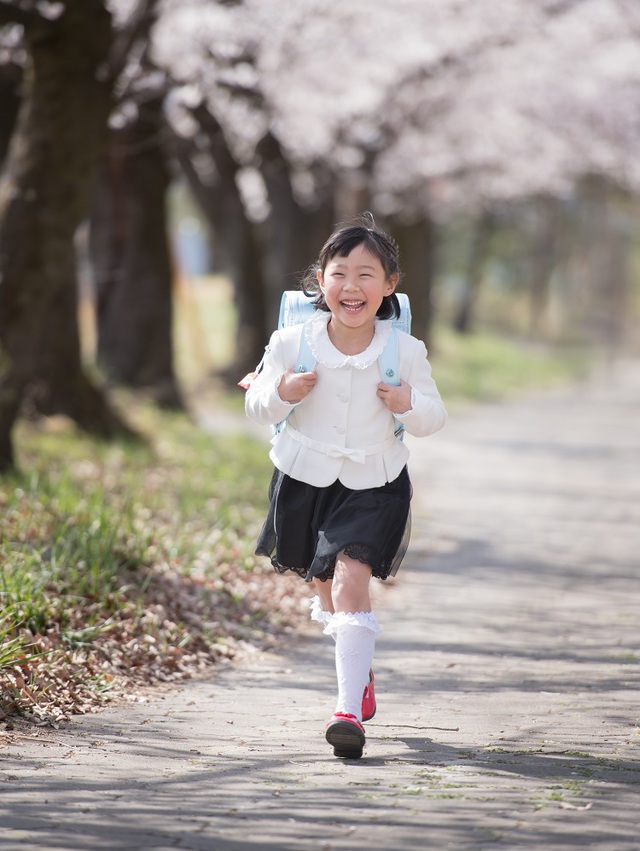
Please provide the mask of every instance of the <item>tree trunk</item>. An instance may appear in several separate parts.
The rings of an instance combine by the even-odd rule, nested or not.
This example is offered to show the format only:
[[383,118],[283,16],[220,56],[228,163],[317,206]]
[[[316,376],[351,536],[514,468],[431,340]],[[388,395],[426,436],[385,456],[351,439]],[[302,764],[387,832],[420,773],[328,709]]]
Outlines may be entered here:
[[260,162],[260,169],[267,188],[271,213],[265,225],[267,252],[267,266],[268,320],[271,328],[275,328],[279,312],[280,296],[284,290],[297,288],[301,275],[315,260],[333,225],[335,211],[333,194],[330,190],[319,192],[316,203],[304,207],[296,199],[290,175],[290,167],[279,142],[269,131],[261,140],[256,152]]
[[535,337],[545,330],[550,298],[552,276],[557,264],[560,222],[559,202],[552,198],[538,198],[536,204],[536,229],[531,260],[531,272],[529,284],[530,304],[529,333]]
[[21,68],[14,64],[0,64],[0,168],[7,155],[10,140],[15,127],[20,104],[20,89],[23,73]]
[[581,193],[586,244],[584,251],[586,266],[581,284],[585,297],[585,327],[589,341],[598,345],[609,358],[614,357],[625,340],[631,309],[630,275],[631,263],[630,236],[635,230],[634,218],[628,210],[629,200],[625,193],[604,178],[593,177],[583,182]]
[[157,98],[142,105],[136,120],[124,129],[110,133],[104,158],[98,176],[91,221],[90,248],[96,289],[98,337],[97,358],[109,382],[148,390],[157,403],[164,407],[179,409],[184,408],[173,369],[173,339],[172,268],[167,230],[166,195],[170,179],[161,142],[163,127],[161,98]]
[[[236,181],[238,166],[229,150],[221,128],[214,116],[202,105],[193,112],[205,135],[208,147],[207,151],[197,150],[191,144],[180,139],[175,140],[176,155],[181,168],[202,211],[223,245],[232,280],[237,317],[236,348],[233,363],[225,370],[224,377],[233,385],[247,372],[255,367],[262,357],[265,343],[270,334],[263,274],[263,256],[254,225],[248,220]],[[200,157],[208,153],[214,165],[215,179],[205,182],[192,157],[197,153]]]
[[388,231],[397,241],[400,251],[400,263],[404,277],[400,287],[409,296],[412,313],[412,334],[430,346],[433,317],[432,291],[436,265],[435,259],[436,229],[432,220],[425,218],[408,223],[398,218],[391,218],[387,223]]
[[483,275],[485,263],[488,256],[491,237],[495,228],[495,219],[492,213],[484,211],[477,221],[472,241],[464,290],[454,322],[454,328],[460,333],[470,333],[474,320],[474,316]]
[[[131,432],[82,373],[76,321],[76,287],[74,235],[86,209],[89,186],[102,143],[110,102],[110,88],[100,75],[111,44],[111,19],[101,0],[69,0],[57,20],[47,20],[34,11],[22,14],[31,65],[27,68],[25,94],[0,191],[0,468],[10,467],[14,462],[11,432],[28,387],[37,376],[43,359],[57,366],[61,350],[69,355],[57,397],[75,401],[75,410],[68,410],[81,426],[105,436]],[[59,349],[44,350],[45,344],[58,343]],[[40,376],[46,383],[50,377],[40,370]]]

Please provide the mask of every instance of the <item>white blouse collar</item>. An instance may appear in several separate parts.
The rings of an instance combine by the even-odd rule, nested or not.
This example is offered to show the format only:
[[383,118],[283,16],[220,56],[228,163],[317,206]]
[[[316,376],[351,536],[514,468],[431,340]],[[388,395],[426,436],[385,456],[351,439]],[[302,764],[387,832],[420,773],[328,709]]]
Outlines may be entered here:
[[306,322],[303,329],[309,347],[316,361],[329,368],[336,368],[347,366],[364,369],[375,363],[381,354],[387,342],[392,324],[391,321],[375,319],[374,335],[370,344],[363,352],[353,355],[347,355],[339,351],[330,340],[327,327],[331,316],[331,312],[318,310],[311,319]]

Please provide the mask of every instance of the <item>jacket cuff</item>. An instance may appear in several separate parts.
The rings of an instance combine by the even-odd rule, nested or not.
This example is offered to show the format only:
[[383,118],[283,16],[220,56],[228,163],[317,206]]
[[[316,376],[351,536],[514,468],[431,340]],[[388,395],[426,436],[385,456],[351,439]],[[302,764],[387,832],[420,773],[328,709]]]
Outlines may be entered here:
[[274,396],[278,403],[290,409],[296,407],[301,402],[295,402],[291,403],[284,400],[280,397],[278,388],[279,388],[282,378],[280,375],[276,380],[274,384]]
[[413,413],[416,407],[416,393],[415,388],[411,387],[411,407],[406,411],[400,414],[394,412],[394,417],[399,420],[401,420],[406,417],[407,417]]

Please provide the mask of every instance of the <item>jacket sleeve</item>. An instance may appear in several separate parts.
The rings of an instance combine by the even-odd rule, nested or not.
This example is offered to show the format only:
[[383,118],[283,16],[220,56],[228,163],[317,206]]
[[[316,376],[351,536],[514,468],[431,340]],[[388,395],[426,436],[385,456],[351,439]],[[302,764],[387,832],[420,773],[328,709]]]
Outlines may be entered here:
[[447,413],[432,375],[432,369],[427,357],[427,350],[422,341],[412,338],[413,342],[409,367],[406,374],[402,376],[412,388],[411,400],[413,405],[410,410],[402,414],[395,414],[396,418],[403,424],[407,432],[417,437],[423,437],[435,433],[443,427],[447,418]]
[[285,347],[281,336],[277,330],[272,335],[262,361],[257,370],[257,374],[246,391],[245,400],[245,410],[248,417],[260,424],[273,425],[285,419],[298,403],[293,404],[283,401],[278,394],[278,385],[280,377],[292,364],[286,364]]

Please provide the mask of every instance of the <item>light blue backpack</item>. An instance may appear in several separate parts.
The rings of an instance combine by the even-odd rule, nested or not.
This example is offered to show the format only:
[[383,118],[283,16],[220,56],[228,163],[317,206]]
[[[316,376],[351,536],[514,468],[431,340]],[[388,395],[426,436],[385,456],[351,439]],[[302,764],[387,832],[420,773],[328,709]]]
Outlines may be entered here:
[[[404,293],[396,293],[400,306],[400,317],[394,318],[392,326],[392,332],[386,345],[378,360],[382,382],[392,385],[400,386],[398,343],[397,329],[410,334],[411,326],[411,310],[408,296]],[[315,312],[312,299],[299,290],[290,290],[284,292],[281,299],[278,325],[279,329],[303,323],[309,319]],[[315,360],[308,346],[305,335],[302,334],[295,368],[295,372],[312,372],[315,367]]]
[[[400,307],[400,316],[393,320],[392,330],[386,345],[378,358],[378,364],[382,382],[397,386],[401,385],[399,365],[398,330],[410,333],[411,325],[411,310],[408,296],[404,293],[396,293]],[[316,309],[313,304],[313,300],[300,290],[289,290],[284,292],[281,298],[278,325],[278,330],[303,323],[312,317]],[[298,373],[311,372],[315,369],[316,362],[303,332],[301,339],[295,369]],[[396,437],[403,438],[404,426],[396,419]],[[284,420],[272,428],[275,434],[283,428]]]

